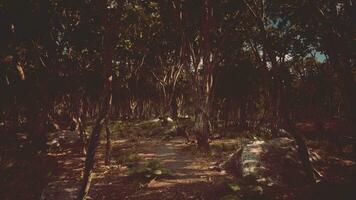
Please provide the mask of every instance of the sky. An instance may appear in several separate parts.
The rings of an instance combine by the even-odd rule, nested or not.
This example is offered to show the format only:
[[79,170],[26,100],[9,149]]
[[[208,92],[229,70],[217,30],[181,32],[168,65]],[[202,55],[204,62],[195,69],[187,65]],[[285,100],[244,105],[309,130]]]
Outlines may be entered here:
[[326,58],[325,54],[322,53],[318,51],[315,52],[315,57],[318,62],[323,62],[327,59]]

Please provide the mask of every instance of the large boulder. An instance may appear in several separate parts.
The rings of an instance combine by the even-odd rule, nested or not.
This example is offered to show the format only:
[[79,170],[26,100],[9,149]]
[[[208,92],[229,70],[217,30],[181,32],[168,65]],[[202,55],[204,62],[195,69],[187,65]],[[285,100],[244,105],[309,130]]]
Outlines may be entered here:
[[222,167],[232,172],[236,175],[245,179],[252,180],[261,185],[282,187],[287,186],[287,187],[302,186],[309,181],[298,154],[297,146],[295,141],[285,137],[269,140],[255,140],[247,142],[238,150],[224,163]]

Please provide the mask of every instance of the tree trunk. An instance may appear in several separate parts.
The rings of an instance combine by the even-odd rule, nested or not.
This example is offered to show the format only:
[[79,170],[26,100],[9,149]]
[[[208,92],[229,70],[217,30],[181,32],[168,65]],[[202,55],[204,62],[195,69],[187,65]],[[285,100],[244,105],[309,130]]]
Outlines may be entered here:
[[111,133],[109,127],[108,121],[106,121],[106,148],[105,159],[105,163],[106,165],[110,165],[111,157],[112,142],[111,141]]
[[[352,126],[351,128],[353,131],[356,127],[355,125],[356,119],[356,83],[353,78],[353,74],[351,68],[349,71],[343,62],[341,68],[340,72],[341,76],[344,82],[343,94],[345,103],[346,103],[346,115],[347,119],[351,122]],[[356,161],[356,135],[355,130],[353,136],[352,134],[353,140],[354,161]]]
[[31,108],[29,110],[29,115],[30,123],[28,128],[29,128],[28,132],[29,132],[32,145],[35,151],[39,150],[40,151],[46,150],[47,146],[47,140],[46,135],[48,131],[47,127],[46,126],[48,119],[48,115],[51,105],[48,98],[45,94],[46,93],[42,93],[39,100],[37,99],[31,99],[33,102],[30,103]]
[[85,200],[89,190],[91,182],[92,177],[92,173],[95,162],[95,154],[99,143],[100,135],[103,126],[106,120],[112,104],[112,82],[113,78],[112,65],[115,41],[114,37],[115,37],[113,30],[114,26],[109,24],[109,14],[107,8],[106,1],[98,0],[94,2],[95,6],[100,8],[99,18],[101,19],[104,29],[103,54],[102,52],[103,62],[103,71],[104,85],[101,106],[99,110],[99,114],[92,132],[89,142],[85,163],[85,167],[84,172],[82,183],[76,200]]
[[[111,95],[111,84],[112,78],[110,74],[108,73],[106,77],[106,83],[104,89],[104,96],[105,98],[103,99],[102,108],[97,119],[91,135],[89,141],[87,153],[85,162],[85,166],[84,173],[80,190],[77,199],[80,200],[85,200],[87,194],[89,190],[92,177],[92,172],[94,165],[95,161],[94,159],[97,147],[98,147],[100,137],[100,133],[106,118],[108,112],[111,105],[112,96]],[[106,67],[112,66],[106,62]]]
[[[210,118],[211,104],[211,94],[213,79],[213,75],[212,56],[210,46],[210,33],[211,25],[210,23],[212,15],[212,8],[209,0],[204,0],[204,10],[202,22],[202,41],[201,46],[203,57],[202,56],[203,62],[203,72],[201,84],[197,84],[201,86],[197,88],[197,96],[198,94],[197,100],[200,102],[197,102],[197,118],[196,123],[197,121],[197,140],[198,148],[205,151],[209,150],[210,121],[209,116]],[[203,102],[203,106],[199,108],[201,102]]]
[[[337,71],[338,74],[341,78],[343,85],[342,89],[342,94],[345,106],[345,115],[348,120],[352,122],[353,125],[356,120],[356,103],[355,105],[356,99],[356,83],[353,78],[352,68],[348,66],[352,66],[352,63],[348,62],[347,56],[346,56],[341,53],[338,54],[334,49],[333,50],[331,45],[331,47],[327,52],[330,58],[331,63],[332,63]],[[353,140],[353,147],[354,159],[356,162],[356,134],[352,134]],[[336,39],[330,38],[330,41],[337,41]],[[356,128],[354,124],[352,128]]]
[[171,115],[174,120],[177,120],[178,116],[178,108],[176,96],[174,93],[172,98],[170,108],[171,106]]
[[[94,159],[96,151],[96,149],[99,143],[100,133],[105,120],[106,113],[105,112],[101,112],[99,117],[96,122],[90,138],[85,163],[84,175],[83,176],[82,183],[77,199],[80,200],[85,200],[90,187],[92,176],[92,172],[94,165],[95,161]],[[106,104],[104,104],[104,106],[109,106]]]
[[30,127],[31,129],[29,130],[32,143],[32,147],[33,146],[35,150],[44,150],[47,148],[46,143],[46,129],[45,125],[46,121],[46,114],[48,114],[44,111],[40,111],[39,113],[35,114],[32,118],[33,120]]
[[199,149],[204,152],[208,152],[210,148],[209,145],[209,124],[208,120],[209,120],[202,111],[199,110],[196,116],[195,127],[195,132],[197,141],[198,149]]
[[247,103],[245,96],[244,98],[243,96],[240,102],[240,117],[239,122],[240,120],[239,128],[242,130],[246,130],[247,126],[246,119],[246,113],[247,115],[246,111]]
[[85,117],[80,117],[78,121],[79,121],[79,134],[81,142],[82,147],[82,151],[84,155],[86,155],[87,141],[86,127],[86,121]]

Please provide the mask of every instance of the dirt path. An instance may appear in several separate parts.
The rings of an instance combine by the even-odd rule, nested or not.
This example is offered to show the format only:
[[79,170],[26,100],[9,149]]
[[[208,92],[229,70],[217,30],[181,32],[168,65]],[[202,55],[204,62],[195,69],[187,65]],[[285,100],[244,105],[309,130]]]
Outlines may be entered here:
[[[115,199],[120,200],[184,200],[186,199],[217,200],[226,194],[231,192],[228,188],[226,182],[231,182],[232,177],[209,169],[215,161],[210,158],[198,154],[194,154],[186,149],[194,149],[194,144],[186,144],[184,139],[180,138],[174,138],[168,141],[164,141],[159,138],[140,138],[122,139],[113,140],[112,164],[109,166],[104,165],[105,144],[101,143],[96,156],[97,163],[94,172],[94,178],[89,192],[88,199],[101,200],[111,200]],[[53,160],[57,160],[57,169],[53,170],[50,182],[42,193],[42,200],[66,200],[75,199],[78,191],[83,170],[84,157],[80,152],[80,145],[74,142],[78,136],[76,133],[63,131],[54,138],[59,140],[61,148],[48,154]],[[136,164],[144,165],[153,160],[158,160],[162,166],[169,169],[174,173],[171,177],[156,179],[147,182],[128,176],[129,169],[126,162],[122,161],[122,157],[128,156],[133,155],[137,157]],[[340,163],[334,166],[344,165],[345,177],[348,175],[348,171],[352,172],[351,163],[341,159],[324,155],[322,155],[328,152],[326,149],[321,151],[320,155],[336,163],[333,159]],[[330,197],[329,193],[338,190],[337,197],[341,194],[351,194],[352,189],[342,185],[337,187],[333,186],[321,192]],[[227,149],[236,144],[236,140],[225,139],[214,143],[221,142],[225,144],[221,146]],[[314,189],[307,189],[306,191],[296,192],[307,196],[314,193],[319,195],[319,191],[315,193]],[[324,162],[321,166],[328,166]],[[272,192],[271,196],[278,195]],[[325,191],[331,191],[326,194]]]
[[221,174],[209,170],[208,167],[214,164],[206,160],[196,158],[193,155],[186,151],[183,151],[183,148],[187,146],[182,139],[174,139],[166,143],[158,142],[158,145],[152,150],[153,152],[154,158],[159,160],[164,166],[172,170],[174,174],[174,179],[164,179],[155,181],[148,186],[152,188],[159,187],[168,186],[172,186],[176,184],[188,184],[202,182],[209,182],[210,176],[217,176]]
[[[131,199],[136,200],[177,199],[181,200],[188,199],[219,199],[226,189],[221,182],[227,176],[215,171],[209,170],[212,161],[201,157],[195,156],[184,150],[187,146],[183,139],[175,139],[168,141],[162,141],[158,138],[141,143],[137,154],[140,158],[142,164],[146,163],[152,160],[158,160],[165,167],[173,171],[173,176],[169,178],[159,179],[155,179],[146,184],[142,184],[125,176],[123,172],[119,173],[113,169],[101,179],[106,181],[106,184],[101,182],[104,186],[100,188],[91,188],[94,192],[89,193],[93,199]],[[98,194],[105,194],[104,197]]]
[[60,139],[58,144],[61,146],[54,145],[52,146],[59,147],[48,153],[49,158],[56,160],[58,166],[54,169],[54,173],[52,176],[50,181],[42,192],[41,196],[41,200],[54,200],[75,199],[79,186],[85,158],[83,154],[80,151],[79,136],[75,132],[67,131],[62,131],[57,133],[56,137]]
[[[138,181],[127,176],[127,167],[122,166],[114,163],[110,166],[105,166],[103,162],[104,149],[99,148],[97,157],[98,163],[96,166],[94,177],[90,190],[88,199],[93,199],[97,200],[106,199],[135,199],[139,200],[168,199],[219,199],[226,190],[221,183],[226,175],[208,169],[212,162],[205,158],[193,155],[183,149],[188,146],[183,139],[176,138],[169,141],[162,141],[159,139],[146,140],[138,144],[137,155],[140,159],[141,164],[146,163],[153,159],[159,160],[162,165],[173,171],[173,176],[169,178],[159,179],[155,179],[145,184]],[[59,157],[60,171],[53,176],[53,181],[49,183],[42,199],[54,200],[61,199],[74,199],[78,189],[83,160],[82,156],[71,149],[67,149],[67,153]],[[131,143],[126,140],[114,141],[114,150],[123,148]]]

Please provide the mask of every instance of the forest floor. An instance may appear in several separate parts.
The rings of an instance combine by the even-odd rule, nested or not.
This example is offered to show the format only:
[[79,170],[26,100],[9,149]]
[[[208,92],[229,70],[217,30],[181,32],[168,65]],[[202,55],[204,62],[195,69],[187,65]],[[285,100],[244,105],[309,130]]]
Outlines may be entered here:
[[[224,172],[217,171],[210,168],[228,157],[228,154],[235,151],[244,139],[258,137],[255,133],[249,132],[243,133],[232,130],[217,130],[218,134],[223,135],[221,139],[212,140],[210,144],[211,150],[209,154],[198,153],[195,143],[187,143],[183,137],[167,137],[165,130],[171,127],[163,129],[159,124],[135,123],[123,123],[115,121],[111,124],[112,136],[112,153],[110,165],[105,165],[105,134],[102,134],[101,142],[97,150],[94,176],[87,199],[97,200],[112,199],[154,200],[159,199],[190,199],[217,200],[229,194],[236,195],[232,187],[239,180]],[[59,143],[45,155],[43,153],[37,154],[30,153],[25,147],[30,145],[22,145],[13,147],[3,146],[4,151],[0,151],[1,161],[0,198],[5,200],[20,199],[70,200],[76,197],[82,176],[85,157],[82,153],[78,133],[70,131],[61,130],[52,134]],[[334,141],[308,139],[307,143],[312,157],[317,157],[314,163],[315,168],[322,174],[325,181],[312,187],[307,186],[297,190],[293,188],[289,191],[281,191],[271,194],[273,197],[298,194],[304,195],[295,199],[349,199],[350,194],[356,197],[354,186],[355,164],[350,157],[351,145],[341,146],[335,145]],[[3,140],[4,145],[14,142]],[[19,138],[25,137],[20,133]]]
[[[189,149],[192,144],[187,144],[183,138],[174,138],[170,140],[163,140],[159,138],[141,138],[140,140],[120,139],[113,141],[112,161],[110,166],[104,164],[105,151],[103,143],[97,153],[97,164],[95,168],[93,181],[89,192],[88,199],[138,199],[142,200],[165,199],[218,199],[228,192],[228,188],[224,184],[232,178],[223,172],[215,171],[209,168],[216,162],[209,157],[202,154],[198,154],[192,155]],[[59,167],[42,195],[42,199],[74,199],[77,194],[82,171],[84,158],[79,151],[78,146],[74,146],[54,154],[50,154],[58,159]],[[152,172],[146,170],[151,167]],[[148,175],[152,175],[152,177],[144,177]],[[168,170],[168,174],[163,172]]]

